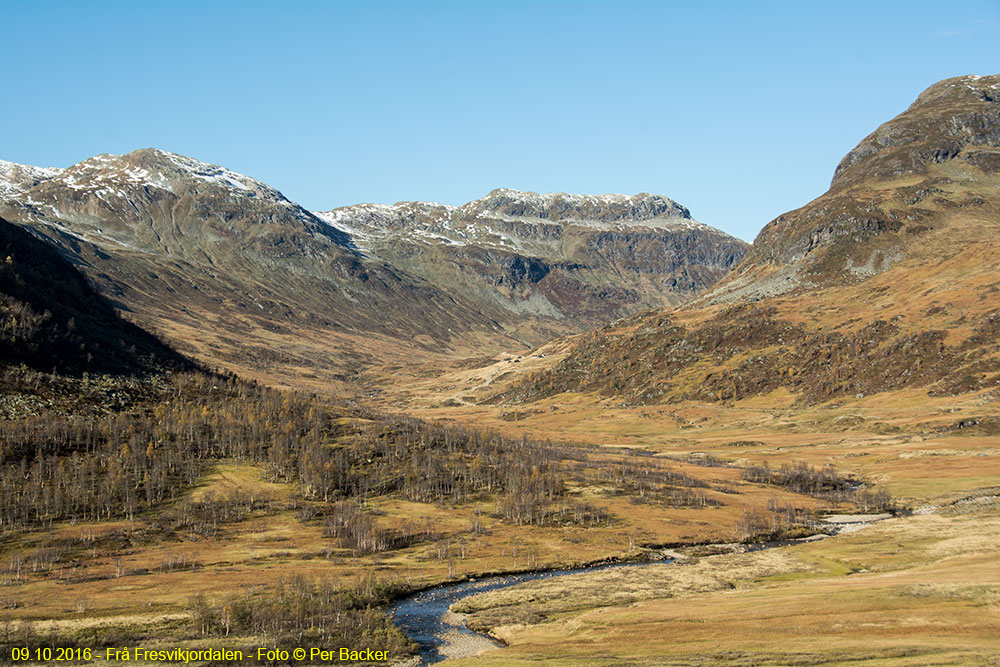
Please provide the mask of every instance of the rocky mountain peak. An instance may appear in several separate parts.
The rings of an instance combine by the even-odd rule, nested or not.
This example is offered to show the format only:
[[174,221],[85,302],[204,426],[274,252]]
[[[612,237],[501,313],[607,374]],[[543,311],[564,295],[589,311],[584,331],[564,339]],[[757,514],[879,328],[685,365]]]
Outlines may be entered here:
[[381,232],[401,231],[409,228],[418,220],[446,220],[452,217],[456,208],[434,202],[412,201],[405,201],[392,204],[367,203],[344,206],[332,210],[314,213],[317,217],[334,226],[354,233]]
[[878,127],[843,158],[836,169],[829,191],[801,208],[779,216],[763,228],[743,262],[691,308],[713,301],[733,302],[768,298],[803,288],[856,283],[886,271],[923,246],[929,234],[946,227],[957,211],[991,217],[989,206],[1000,169],[1000,75],[986,76],[964,76],[943,80],[929,87],[902,113]]
[[314,214],[335,229],[349,235],[358,247],[378,252],[387,250],[376,246],[406,242],[454,245],[477,244],[487,248],[525,252],[539,256],[561,256],[563,239],[568,235],[658,233],[686,234],[694,230],[727,244],[733,239],[718,230],[695,221],[686,208],[663,196],[644,193],[633,195],[609,194],[602,195],[542,194],[500,187],[478,199],[457,207],[426,201],[352,205]]
[[905,174],[923,173],[929,165],[942,163],[958,158],[992,173],[1000,170],[1000,75],[984,76],[971,75],[942,80],[921,93],[906,111],[880,126],[845,156],[836,169],[831,187],[850,186],[866,179],[888,180]]
[[0,197],[11,207],[10,216],[52,221],[76,238],[102,245],[111,243],[124,248],[159,253],[164,251],[190,260],[204,257],[207,246],[217,246],[220,253],[228,247],[254,247],[270,257],[322,253],[330,240],[346,248],[350,246],[349,239],[276,190],[255,179],[223,167],[162,150],[147,148],[120,155],[100,154],[63,169],[43,169],[7,164],[0,170]]
[[468,203],[461,208],[471,215],[532,218],[557,222],[568,222],[587,221],[636,223],[667,220],[691,220],[689,210],[666,197],[645,193],[628,196],[619,194],[583,195],[560,193],[541,194],[500,187],[492,191],[482,198]]
[[44,181],[51,179],[59,175],[64,170],[57,168],[44,168],[20,164],[0,159],[0,199],[10,198],[27,191]]
[[126,186],[161,190],[180,196],[190,188],[194,188],[200,193],[213,190],[225,192],[228,197],[266,200],[288,207],[296,206],[276,190],[253,178],[223,167],[155,148],[144,148],[122,155],[103,154],[90,158],[61,171],[58,175],[63,184],[76,191],[100,191],[116,184]]

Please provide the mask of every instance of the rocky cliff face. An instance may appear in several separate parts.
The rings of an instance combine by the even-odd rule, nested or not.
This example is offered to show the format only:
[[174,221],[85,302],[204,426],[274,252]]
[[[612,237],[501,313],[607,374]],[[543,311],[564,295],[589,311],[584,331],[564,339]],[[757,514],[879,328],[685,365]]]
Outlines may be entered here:
[[[207,361],[245,368],[338,369],[337,376],[348,377],[374,358],[416,346],[428,350],[530,342],[581,329],[645,307],[676,302],[713,283],[743,254],[744,243],[691,220],[686,209],[663,197],[539,195],[500,190],[460,208],[424,203],[355,206],[315,215],[259,181],[221,167],[153,148],[118,156],[101,155],[65,169],[44,169],[0,162],[0,213],[53,245],[88,274],[99,289],[144,325],[162,333],[185,351]],[[380,350],[374,341],[388,342],[391,353]]]
[[465,294],[477,302],[488,302],[512,313],[543,316],[592,325],[645,308],[678,303],[716,282],[744,255],[746,243],[693,220],[687,209],[666,198],[651,194],[598,196],[536,193],[500,189],[458,208],[425,202],[351,206],[317,214],[342,232],[364,251],[417,274],[443,289]]
[[959,77],[942,81],[930,87],[903,113],[880,126],[842,159],[837,167],[828,193],[798,209],[782,215],[764,227],[741,265],[691,307],[704,303],[737,302],[860,280],[885,271],[899,261],[932,230],[939,228],[945,210],[982,210],[988,199],[960,185],[977,174],[994,175],[1000,172],[1000,75]]
[[994,173],[1000,170],[1000,76],[970,75],[942,81],[925,90],[905,112],[880,126],[845,156],[837,167],[831,185],[831,189],[845,188],[869,180],[888,180],[907,175],[927,174],[930,166],[958,159]]
[[869,135],[841,161],[828,192],[802,208],[780,216],[764,228],[740,265],[710,290],[679,308],[638,315],[582,338],[568,358],[550,370],[497,396],[496,400],[536,399],[568,391],[588,391],[641,404],[685,400],[733,401],[784,389],[811,403],[917,386],[941,394],[995,390],[1000,384],[999,302],[1000,248],[995,241],[1000,230],[1000,76],[951,78],[927,89],[910,108]]

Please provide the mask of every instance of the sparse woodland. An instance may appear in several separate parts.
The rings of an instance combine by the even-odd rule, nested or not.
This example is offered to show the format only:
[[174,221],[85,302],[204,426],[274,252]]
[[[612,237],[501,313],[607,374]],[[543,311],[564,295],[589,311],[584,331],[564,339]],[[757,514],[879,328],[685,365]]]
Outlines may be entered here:
[[[139,401],[129,409],[29,415],[0,422],[0,533],[14,536],[59,522],[142,519],[152,532],[163,537],[186,531],[203,539],[214,539],[221,525],[275,510],[273,499],[247,494],[184,496],[219,461],[244,462],[263,469],[270,481],[291,485],[300,520],[317,522],[333,544],[357,556],[392,551],[439,539],[432,526],[389,529],[366,509],[367,502],[386,497],[447,506],[487,502],[495,519],[517,526],[571,525],[610,526],[616,519],[598,504],[582,501],[574,490],[583,484],[606,497],[627,497],[631,502],[668,507],[708,508],[721,505],[719,493],[732,493],[673,469],[665,459],[633,453],[622,456],[504,436],[495,432],[440,425],[331,404],[309,395],[280,392],[227,376],[179,372],[163,383],[154,400]],[[191,637],[254,635],[276,641],[332,640],[343,646],[363,646],[374,641],[405,654],[408,644],[384,614],[374,609],[402,591],[374,580],[347,588],[329,582],[294,580],[267,594],[242,594],[224,599],[192,598],[189,605]],[[743,479],[842,502],[859,499],[857,484],[832,472],[800,466],[773,470],[763,465],[743,470]],[[745,520],[739,538],[749,541],[787,532],[787,524],[803,519],[776,507],[771,518],[752,515]],[[57,544],[6,562],[7,579],[20,580],[22,571],[54,572],[61,555]],[[24,645],[42,645],[54,639],[32,635],[30,623],[9,636]],[[161,573],[197,568],[198,564],[179,557],[161,562]],[[865,495],[866,508],[888,509],[888,497]],[[117,640],[103,630],[86,639],[93,645]],[[478,509],[468,530],[476,536],[482,530]],[[699,461],[702,465],[723,465],[718,460]]]
[[332,407],[314,398],[282,393],[230,378],[192,374],[176,376],[160,403],[140,411],[83,417],[45,415],[1,422],[0,521],[7,531],[59,520],[103,520],[134,517],[136,513],[157,506],[197,482],[210,461],[229,459],[263,465],[273,480],[297,484],[303,500],[330,502],[394,494],[417,502],[460,503],[486,495],[498,498],[498,509],[505,519],[519,525],[534,524],[568,516],[558,503],[566,495],[555,464],[561,454],[550,445],[503,437],[495,433],[439,426],[403,417],[380,416]]
[[859,480],[855,480],[838,473],[831,465],[821,468],[815,468],[800,462],[795,464],[784,464],[775,470],[765,461],[760,464],[749,466],[742,471],[742,479],[758,483],[781,486],[796,492],[838,502],[850,502],[862,511],[886,512],[897,510],[896,504],[885,489],[868,490],[864,488]]

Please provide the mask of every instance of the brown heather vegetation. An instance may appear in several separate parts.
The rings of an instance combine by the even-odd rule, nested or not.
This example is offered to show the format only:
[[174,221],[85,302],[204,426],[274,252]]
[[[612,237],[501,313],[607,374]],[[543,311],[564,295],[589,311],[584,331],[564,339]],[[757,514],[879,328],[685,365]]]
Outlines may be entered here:
[[930,386],[932,391],[948,395],[1000,385],[1000,360],[992,356],[1000,330],[1000,311],[990,311],[971,323],[972,335],[959,345],[947,345],[945,331],[904,332],[892,321],[876,320],[854,332],[808,331],[804,326],[778,317],[775,306],[741,305],[726,310],[697,326],[676,325],[668,315],[637,317],[617,323],[613,329],[591,333],[582,338],[571,354],[552,369],[543,371],[522,384],[496,396],[492,401],[531,401],[565,392],[592,392],[602,396],[614,396],[636,405],[694,400],[729,401],[764,395],[783,387],[795,392],[803,402],[816,403],[835,397],[874,393],[916,386]]

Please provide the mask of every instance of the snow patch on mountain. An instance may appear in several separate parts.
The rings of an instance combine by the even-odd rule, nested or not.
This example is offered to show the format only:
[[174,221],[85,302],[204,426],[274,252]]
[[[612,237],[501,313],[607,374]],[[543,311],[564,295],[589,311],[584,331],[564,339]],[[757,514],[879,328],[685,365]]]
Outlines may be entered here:
[[57,177],[63,170],[59,168],[49,167],[38,167],[20,164],[0,159],[0,199],[7,199],[26,192],[39,183]]
[[389,238],[403,236],[414,240],[418,238],[444,242],[450,245],[464,245],[465,232],[453,230],[450,222],[457,208],[433,202],[399,202],[395,204],[383,204],[369,203],[347,206],[323,212],[313,212],[315,216],[337,230],[350,235],[357,246],[362,249],[369,249],[376,243]]
[[532,219],[554,223],[575,224],[589,227],[622,229],[634,225],[649,227],[666,227],[681,226],[701,228],[705,227],[692,219],[689,210],[668,198],[647,193],[633,195],[613,194],[591,195],[525,192],[508,188],[501,188],[492,191],[484,197],[466,204],[460,208],[472,217],[511,220]]
[[179,169],[190,177],[224,187],[233,188],[249,192],[264,191],[281,195],[258,180],[220,166],[202,162],[192,158],[164,151],[158,151]]
[[368,203],[342,207],[313,214],[336,229],[351,236],[360,248],[371,250],[383,243],[403,241],[414,243],[441,243],[454,246],[471,244],[520,251],[530,254],[558,252],[558,239],[567,225],[595,230],[628,232],[643,228],[670,231],[697,230],[703,232],[718,231],[693,219],[688,209],[665,197],[645,193],[637,195],[607,194],[600,195],[544,194],[501,188],[459,207],[448,206],[433,202],[400,202],[393,204]]

